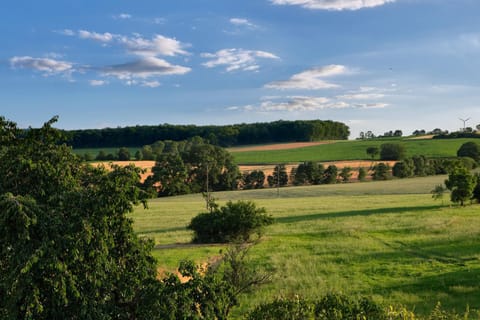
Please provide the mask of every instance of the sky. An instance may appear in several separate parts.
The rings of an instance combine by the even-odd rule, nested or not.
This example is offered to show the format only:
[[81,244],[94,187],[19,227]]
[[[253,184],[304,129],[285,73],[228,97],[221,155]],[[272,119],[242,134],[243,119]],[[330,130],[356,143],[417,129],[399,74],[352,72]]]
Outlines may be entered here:
[[349,125],[352,140],[362,131],[372,131],[376,136],[397,128],[407,135],[422,129],[428,131],[437,128],[453,131],[463,128],[463,118],[467,126],[474,127],[480,123],[480,0],[128,0],[2,0],[0,4],[0,27],[3,31],[0,49],[0,115],[24,127],[38,127],[55,115],[59,116],[58,128],[76,129],[172,124],[216,125],[273,121],[317,119],[339,121]]

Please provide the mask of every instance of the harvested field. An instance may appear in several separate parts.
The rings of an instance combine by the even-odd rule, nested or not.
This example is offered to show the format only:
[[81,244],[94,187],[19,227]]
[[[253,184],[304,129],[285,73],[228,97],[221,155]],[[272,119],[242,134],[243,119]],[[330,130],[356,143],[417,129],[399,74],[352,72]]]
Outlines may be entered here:
[[126,166],[131,164],[135,165],[135,166],[145,170],[145,171],[141,176],[141,181],[144,181],[147,177],[151,175],[151,168],[155,165],[155,161],[113,161],[111,162],[92,162],[91,164],[94,166],[98,166],[103,165],[107,167],[107,169],[109,164],[112,164],[120,166]]

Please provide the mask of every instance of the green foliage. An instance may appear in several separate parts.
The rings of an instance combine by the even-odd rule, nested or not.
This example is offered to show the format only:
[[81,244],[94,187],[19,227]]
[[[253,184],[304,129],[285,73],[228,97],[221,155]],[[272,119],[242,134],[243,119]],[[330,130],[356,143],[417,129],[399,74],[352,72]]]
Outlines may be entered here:
[[380,159],[383,160],[400,160],[404,158],[405,156],[405,148],[403,144],[397,143],[385,143],[380,146]]
[[265,179],[265,175],[263,171],[259,170],[255,170],[244,174],[242,178],[243,182],[243,189],[260,189],[264,187]]
[[120,161],[129,161],[131,156],[130,157],[130,152],[128,148],[123,147],[121,148],[120,148],[117,155],[117,159]]
[[352,169],[349,167],[345,167],[341,169],[339,176],[342,180],[342,182],[346,183],[349,182],[352,175]]
[[133,210],[134,205],[145,202],[146,194],[139,189],[139,169],[132,166],[122,168],[114,166],[108,171],[103,168],[93,168],[83,163],[64,145],[57,143],[63,139],[58,130],[51,127],[56,118],[48,122],[40,129],[18,130],[15,124],[0,118],[0,127],[2,146],[0,154],[0,264],[0,313],[3,319],[123,319],[135,318],[148,303],[148,291],[156,276],[156,264],[150,253],[153,243],[137,238],[132,227],[132,222],[126,215]]
[[244,318],[247,320],[306,320],[313,319],[313,305],[302,298],[297,297],[294,299],[277,299],[272,302],[259,305]]
[[468,157],[478,162],[480,161],[480,145],[477,143],[472,141],[468,141],[461,145],[460,149],[458,149],[457,154],[458,157]]
[[453,170],[449,175],[447,180],[445,180],[445,184],[447,188],[451,191],[451,201],[455,203],[459,203],[463,206],[465,202],[471,199],[476,185],[477,179],[470,173],[468,169],[462,166],[456,166]]
[[327,294],[315,303],[315,319],[322,320],[344,320],[367,319],[371,319],[380,320],[385,319],[385,310],[371,300],[364,297],[359,300],[354,300],[344,295],[338,294]]
[[382,163],[378,163],[378,164],[374,166],[372,176],[373,180],[389,180],[391,177],[390,168],[388,164]]
[[478,173],[476,173],[475,176],[475,182],[476,184],[472,194],[472,199],[476,201],[478,202],[476,203],[480,203],[480,174]]
[[272,174],[267,177],[267,181],[270,187],[282,187],[287,185],[289,180],[285,165],[284,164],[280,164],[276,166],[275,167]]
[[392,169],[392,175],[399,178],[405,178],[412,177],[414,174],[414,165],[412,160],[410,159],[405,159],[402,161],[396,162]]
[[229,201],[226,205],[219,208],[215,208],[212,212],[206,213],[202,213],[193,218],[188,226],[189,229],[194,231],[194,235],[193,242],[202,243],[221,243],[239,241],[249,241],[254,233],[259,237],[262,233],[264,227],[273,223],[273,217],[266,215],[265,208],[257,208],[254,202],[248,201],[243,201],[233,202]]
[[329,165],[325,170],[322,177],[322,183],[327,184],[335,184],[337,181],[338,172],[338,168],[334,165]]
[[443,199],[444,194],[446,190],[442,184],[439,184],[435,186],[435,187],[432,191],[431,190],[432,198],[436,200]]
[[366,150],[367,155],[369,155],[373,160],[379,153],[379,148],[376,146],[370,146],[372,147],[368,147]]
[[361,167],[358,170],[358,180],[363,182],[364,181],[365,181],[367,174],[367,170],[366,172],[365,168]]
[[[164,142],[162,149],[162,153],[156,155],[157,161],[152,169],[153,175],[145,181],[146,186],[157,188],[159,196],[167,196],[208,191],[233,190],[237,188],[241,176],[238,167],[234,162],[230,154],[223,148],[205,143],[205,141],[198,137],[182,143],[172,142]],[[156,149],[152,146],[152,150]]]
[[322,164],[310,161],[299,164],[292,174],[293,178],[293,185],[297,185],[320,184],[322,176],[324,172],[324,168]]
[[197,136],[207,140],[211,143],[222,146],[245,145],[280,142],[313,141],[331,139],[344,140],[349,138],[349,127],[339,122],[316,120],[310,120],[288,121],[281,120],[272,122],[217,126],[173,125],[167,124],[155,126],[137,126],[133,127],[77,130],[68,132],[70,138],[69,142],[76,148],[100,148],[124,146],[135,147],[151,144],[156,141],[181,141],[190,139]]

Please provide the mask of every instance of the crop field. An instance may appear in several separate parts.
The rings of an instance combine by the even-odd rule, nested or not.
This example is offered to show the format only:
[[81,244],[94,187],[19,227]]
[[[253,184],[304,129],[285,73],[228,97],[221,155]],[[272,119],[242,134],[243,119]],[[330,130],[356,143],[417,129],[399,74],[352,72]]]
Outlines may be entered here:
[[[251,200],[263,207],[276,219],[276,223],[266,228],[264,236],[250,251],[251,263],[259,269],[269,271],[273,277],[271,282],[241,297],[240,307],[234,310],[234,317],[238,318],[254,306],[281,296],[288,297],[298,295],[313,299],[328,292],[339,292],[354,296],[366,295],[385,305],[403,305],[419,314],[428,313],[439,302],[447,309],[465,310],[467,304],[472,309],[480,309],[480,211],[477,205],[463,207],[451,206],[447,195],[441,200],[433,200],[430,193],[434,186],[443,182],[445,176],[372,182],[227,192],[220,192],[213,195],[221,205],[230,200]],[[192,259],[200,265],[219,255],[224,245],[207,245],[197,246],[189,244],[192,234],[185,228],[193,216],[205,210],[205,203],[200,195],[185,196],[155,199],[149,202],[150,209],[138,208],[132,215],[138,235],[153,238],[156,244],[154,254],[158,261],[159,269],[173,272],[181,259]]]
[[421,139],[376,139],[374,140],[350,141],[337,141],[331,143],[293,149],[273,150],[264,149],[266,150],[245,151],[241,149],[232,149],[231,151],[237,163],[242,165],[251,164],[264,164],[293,163],[305,161],[329,161],[369,159],[366,153],[366,148],[374,146],[379,146],[384,143],[402,143],[405,147],[407,156],[422,155],[429,157],[455,157],[457,151],[464,142],[477,140],[473,139],[449,139],[443,140]]

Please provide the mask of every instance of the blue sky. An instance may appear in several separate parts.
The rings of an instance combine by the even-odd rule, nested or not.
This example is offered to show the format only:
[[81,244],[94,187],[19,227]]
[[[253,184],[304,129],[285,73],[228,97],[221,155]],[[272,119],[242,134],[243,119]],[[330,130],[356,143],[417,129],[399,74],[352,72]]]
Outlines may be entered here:
[[0,48],[0,114],[24,127],[40,125],[55,115],[60,115],[57,127],[70,129],[162,124],[228,124],[279,120],[316,119],[342,121],[351,128],[353,139],[362,131],[370,130],[377,134],[399,129],[408,134],[417,129],[431,130],[437,128],[456,130],[464,125],[459,119],[471,118],[466,125],[473,127],[480,123],[480,0],[165,0],[128,1],[124,0],[53,0],[49,1],[3,0],[0,4],[0,25],[3,31],[3,44]]

